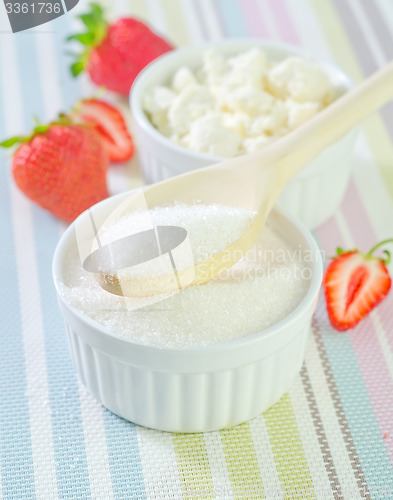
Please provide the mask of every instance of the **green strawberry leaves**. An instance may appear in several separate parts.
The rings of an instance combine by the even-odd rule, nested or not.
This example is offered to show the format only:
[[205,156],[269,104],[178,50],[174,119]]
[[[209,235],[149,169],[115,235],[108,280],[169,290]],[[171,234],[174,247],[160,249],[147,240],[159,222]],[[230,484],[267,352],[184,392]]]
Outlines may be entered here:
[[[366,259],[377,259],[381,261],[386,265],[388,265],[391,261],[391,252],[388,250],[384,249],[383,252],[385,254],[385,258],[381,257],[375,257],[373,254],[375,250],[379,248],[379,247],[388,243],[392,243],[393,239],[389,238],[391,239],[386,239],[378,243],[371,248],[370,251],[365,254],[363,254]],[[347,253],[357,251],[357,249],[347,250],[342,249],[344,248],[338,247],[336,249],[336,254],[333,258],[333,259],[338,256],[339,256],[344,253]]]
[[104,20],[104,11],[102,7],[98,4],[91,2],[90,5],[90,12],[80,15],[79,17],[88,30],[91,31],[100,23]]
[[101,44],[107,33],[108,25],[104,18],[104,11],[97,3],[90,3],[90,11],[79,16],[78,16],[86,28],[86,31],[68,36],[66,40],[69,41],[76,41],[82,44],[84,50],[79,54],[74,54],[76,60],[70,67],[71,74],[75,77],[83,72],[88,62],[90,50]]
[[94,42],[94,34],[91,32],[85,32],[87,33],[74,34],[67,37],[67,40],[74,40],[78,41],[83,44],[92,46]]
[[77,61],[70,66],[70,70],[73,77],[77,77],[78,75],[84,71],[85,65],[82,61]]
[[0,147],[7,148],[11,148],[15,145],[19,143],[23,142],[24,137],[20,136],[16,136],[1,142],[0,143]]
[[33,118],[35,125],[33,130],[30,135],[24,136],[15,136],[11,138],[7,139],[0,143],[0,147],[6,148],[8,149],[21,144],[28,142],[32,139],[38,134],[43,134],[47,132],[49,128],[53,125],[69,125],[73,124],[73,120],[64,113],[60,113],[57,120],[48,124],[42,124],[35,115]]
[[105,36],[106,34],[108,25],[104,18],[104,11],[98,4],[92,3],[90,5],[90,12],[78,16],[86,28],[85,32],[77,34],[73,34],[67,37],[67,41],[76,40],[86,46],[93,47],[99,45]]

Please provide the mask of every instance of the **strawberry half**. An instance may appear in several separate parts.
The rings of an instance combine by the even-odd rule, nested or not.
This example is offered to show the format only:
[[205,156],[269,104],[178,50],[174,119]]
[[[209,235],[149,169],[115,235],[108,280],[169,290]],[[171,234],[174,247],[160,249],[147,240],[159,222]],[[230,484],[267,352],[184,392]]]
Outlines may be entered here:
[[71,71],[74,77],[86,69],[91,79],[96,85],[105,87],[114,92],[127,96],[135,78],[144,67],[159,56],[173,49],[168,42],[156,34],[144,23],[136,19],[129,17],[120,18],[110,25],[105,19],[103,9],[95,3],[90,3],[90,12],[78,16],[87,30],[83,33],[70,35],[67,39],[80,42],[84,46],[84,51],[76,57],[76,61],[71,66]]
[[344,251],[340,248],[337,249],[337,255],[330,263],[325,272],[323,283],[327,310],[329,319],[333,327],[341,332],[354,327],[375,307],[385,298],[391,287],[391,279],[386,265],[390,262],[390,253],[384,249],[385,258],[373,257],[373,252],[380,246],[393,240],[389,239],[377,244],[366,254],[362,254],[358,250]]
[[90,123],[94,125],[96,131],[99,133],[106,148],[110,161],[115,162],[124,162],[129,160],[134,154],[134,145],[123,116],[117,108],[103,101],[95,99],[82,100],[73,115],[75,119],[84,123]]

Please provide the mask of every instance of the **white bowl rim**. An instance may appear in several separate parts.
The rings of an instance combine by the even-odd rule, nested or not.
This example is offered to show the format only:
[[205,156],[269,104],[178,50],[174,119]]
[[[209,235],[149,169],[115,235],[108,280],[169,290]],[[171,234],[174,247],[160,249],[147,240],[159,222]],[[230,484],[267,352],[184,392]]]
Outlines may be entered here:
[[130,90],[129,99],[131,111],[139,125],[141,127],[163,146],[185,156],[205,161],[212,164],[222,161],[229,159],[228,158],[209,155],[205,153],[198,153],[190,150],[175,143],[166,137],[151,123],[141,105],[141,92],[143,92],[143,84],[146,77],[152,69],[158,71],[160,67],[164,66],[170,61],[188,53],[200,52],[208,48],[224,48],[237,47],[246,49],[255,46],[267,49],[286,51],[288,56],[295,55],[309,58],[323,67],[327,68],[339,78],[347,89],[354,87],[354,82],[343,70],[330,61],[318,59],[310,52],[296,46],[279,42],[273,42],[268,40],[255,38],[228,38],[220,40],[207,42],[202,42],[179,48],[173,50],[164,54],[151,62],[140,72],[134,81]]
[[[207,353],[221,351],[235,350],[241,347],[245,347],[256,342],[260,342],[262,338],[267,339],[285,329],[309,310],[318,296],[321,286],[323,270],[323,262],[320,249],[312,234],[300,220],[280,209],[275,208],[271,211],[283,217],[299,231],[313,255],[312,278],[307,292],[294,310],[288,316],[267,328],[258,332],[228,341],[213,344],[201,345],[194,345],[186,347],[174,346],[167,346],[163,347],[147,344],[120,336],[94,320],[77,308],[66,303],[62,297],[59,287],[62,274],[62,264],[61,255],[64,249],[73,233],[76,221],[80,218],[86,216],[87,211],[83,212],[65,231],[60,238],[55,250],[52,263],[52,276],[58,296],[62,303],[66,305],[81,322],[87,324],[90,328],[108,339],[115,341],[119,345],[121,344],[159,353]],[[132,190],[109,197],[93,206],[100,206],[116,199],[120,200],[136,190]]]

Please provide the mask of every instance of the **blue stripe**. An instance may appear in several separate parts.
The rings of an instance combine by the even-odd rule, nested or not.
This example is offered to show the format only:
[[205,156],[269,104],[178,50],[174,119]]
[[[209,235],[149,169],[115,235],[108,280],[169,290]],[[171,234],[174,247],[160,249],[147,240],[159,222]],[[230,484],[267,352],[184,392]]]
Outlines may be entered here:
[[107,441],[108,455],[111,473],[113,491],[115,499],[124,500],[131,498],[144,500],[146,496],[141,463],[135,425],[115,415],[104,408],[103,412]]
[[[125,490],[129,492],[135,489],[138,493],[138,498],[145,498],[143,478],[135,427],[105,410],[104,411],[104,416],[110,468],[113,481],[113,489],[117,497],[121,498],[122,492]],[[62,101],[66,110],[70,108],[80,96],[80,85],[78,80],[74,80],[70,75],[68,67],[69,63],[69,59],[65,54],[66,45],[64,39],[70,31],[69,26],[69,20],[66,16],[56,20],[55,30],[56,48],[59,58],[58,70],[60,77],[60,84],[62,92]],[[49,309],[55,307],[57,312],[57,304],[47,308]],[[47,286],[52,287],[51,279]],[[68,368],[74,373],[71,364]],[[62,322],[59,322],[62,330],[63,330]],[[44,243],[44,248],[48,245]],[[38,234],[39,229],[35,230]]]
[[[118,417],[107,410],[103,408],[103,414],[108,452],[109,462],[114,494],[116,498],[130,498],[130,492],[134,492],[132,498],[146,498],[143,477],[141,462],[138,445],[135,426]],[[81,98],[79,80],[73,79],[70,75],[69,69],[70,59],[65,53],[67,49],[67,45],[64,41],[66,37],[70,32],[69,23],[70,18],[65,16],[64,22],[60,22],[61,18],[55,21],[59,24],[55,27],[56,33],[56,46],[60,61],[59,68],[61,88],[63,89],[63,97],[62,101],[67,109],[71,107],[77,99]]]
[[45,342],[49,398],[52,415],[52,429],[59,497],[74,499],[77,491],[79,498],[90,498],[90,490],[80,403],[77,377],[72,365],[65,334],[63,320],[59,310],[51,275],[51,266],[52,258],[58,239],[58,224],[50,214],[43,213],[37,208],[33,209],[33,221],[36,238],[36,250],[39,280],[43,327]]
[[[32,210],[35,241],[35,250],[39,280],[41,308],[45,346],[49,399],[52,416],[53,441],[56,466],[57,484],[60,497],[74,499],[77,491],[77,498],[90,498],[90,491],[77,378],[69,356],[63,322],[58,306],[51,276],[51,266],[54,250],[58,240],[58,223],[51,215],[34,205]],[[32,114],[43,115],[43,107],[44,97],[39,83],[40,79],[35,49],[32,38],[34,34],[17,37],[20,64],[20,73],[24,102],[25,123],[29,123]]]
[[71,13],[62,17],[58,18],[51,23],[51,27],[55,32],[54,36],[55,40],[55,51],[58,57],[57,72],[59,76],[59,82],[54,82],[55,85],[59,83],[62,94],[62,102],[64,107],[62,111],[68,111],[81,97],[81,90],[80,79],[84,77],[82,76],[76,79],[72,77],[69,68],[73,61],[73,58],[66,53],[74,50],[74,46],[66,42],[66,38],[71,32],[71,16],[75,15],[72,11]]
[[[341,402],[356,450],[367,483],[372,491],[371,484],[375,487],[384,487],[393,491],[393,471],[386,447],[381,437],[381,432],[379,428],[361,371],[349,335],[343,335],[331,330],[325,330],[323,334],[323,341],[334,377]],[[323,303],[321,307],[325,307]]]
[[[40,291],[49,395],[49,401],[52,417],[53,440],[58,488],[60,498],[90,498],[90,491],[77,379],[68,351],[62,318],[58,308],[51,276],[51,263],[54,250],[58,240],[58,223],[52,216],[36,206],[32,206],[34,235]],[[143,478],[135,427],[105,410],[104,418],[114,492],[117,498],[130,498],[130,492],[134,490],[139,493],[132,498],[145,498]],[[31,127],[31,115],[43,116],[43,107],[44,97],[39,83],[40,78],[34,44],[33,34],[21,34],[16,37],[20,63],[20,81],[22,86],[24,118],[24,129],[26,133]],[[51,26],[55,32],[55,37],[59,82],[52,82],[60,85],[64,110],[68,109],[80,95],[80,84],[70,78],[67,67],[69,63],[63,52],[65,47],[64,39],[69,30],[69,19],[65,16],[53,22]],[[27,498],[35,498],[29,487],[34,488],[34,477],[28,478],[27,473],[17,479],[22,489],[27,492]],[[26,405],[26,415],[17,414],[19,418],[12,418],[9,422],[17,422],[18,431],[29,422]],[[25,456],[30,439],[25,436],[22,431],[17,435],[24,439],[19,448]],[[9,205],[7,197],[3,196],[1,200],[5,207],[3,213],[7,212]],[[14,492],[16,478],[7,475]],[[14,255],[13,249],[6,248],[5,255]],[[24,394],[25,388],[19,378],[20,391]],[[20,311],[11,316],[20,320]],[[52,74],[49,67],[46,77],[50,78]],[[18,403],[12,406],[20,409],[20,397]],[[10,372],[8,368],[4,374],[9,376]],[[53,116],[61,110],[53,110]],[[9,403],[4,399],[6,410]],[[20,325],[15,326],[20,333]],[[16,498],[24,498],[19,493]],[[12,301],[17,304],[17,298]]]
[[[103,411],[109,462],[114,494],[118,498],[130,498],[130,491],[135,492],[133,498],[145,498],[143,476],[135,426],[114,415],[105,409]],[[60,62],[59,66],[60,82],[63,92],[62,101],[67,110],[81,97],[80,86],[80,80],[76,80],[70,76],[69,68],[70,58],[66,55],[67,45],[64,41],[66,37],[70,32],[70,16],[65,16],[56,20],[56,46]]]
[[249,35],[247,27],[245,23],[244,16],[240,8],[239,7],[239,3],[235,0],[215,0],[215,3],[219,11],[219,18],[223,24],[224,34],[230,37],[243,37]]
[[[35,498],[33,466],[28,401],[26,394],[26,376],[22,334],[21,315],[19,304],[19,296],[12,223],[10,213],[9,178],[6,154],[0,152],[0,210],[3,215],[0,219],[0,292],[1,302],[0,325],[0,348],[1,352],[0,373],[0,458],[3,494],[4,499]],[[4,137],[4,127],[0,125],[0,137]]]
[[[35,498],[35,492],[28,401],[26,394],[26,377],[20,306],[12,220],[10,211],[11,203],[9,190],[10,178],[8,163],[9,154],[0,149],[0,210],[2,214],[0,221],[0,349],[1,354],[0,371],[0,461],[3,495],[4,499],[12,499]],[[4,138],[5,132],[4,115],[0,113],[0,141]],[[3,94],[2,83],[0,78],[0,104],[5,97]],[[7,36],[3,36],[1,42],[7,44]],[[5,67],[0,60],[0,67]]]

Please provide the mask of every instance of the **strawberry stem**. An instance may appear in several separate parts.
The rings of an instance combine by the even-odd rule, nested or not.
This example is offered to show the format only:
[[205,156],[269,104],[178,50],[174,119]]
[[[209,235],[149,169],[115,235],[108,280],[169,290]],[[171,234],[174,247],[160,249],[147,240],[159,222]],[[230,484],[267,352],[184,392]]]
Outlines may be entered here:
[[79,125],[83,125],[90,126],[90,124],[84,124],[75,122],[71,117],[64,113],[59,113],[58,119],[48,124],[42,124],[36,115],[33,116],[34,127],[32,132],[26,136],[16,136],[5,140],[0,143],[0,147],[7,148],[11,148],[15,146],[18,146],[33,139],[37,134],[43,134],[48,131],[51,126],[56,125],[63,125],[65,126],[74,124]]
[[[393,238],[389,238],[382,241],[373,246],[370,250],[365,256],[367,258],[371,258],[375,250],[381,246],[388,243],[392,243],[393,242]],[[390,264],[391,259],[391,255],[389,251],[388,250],[384,250],[386,257],[385,259],[381,258],[379,259],[386,265]]]

